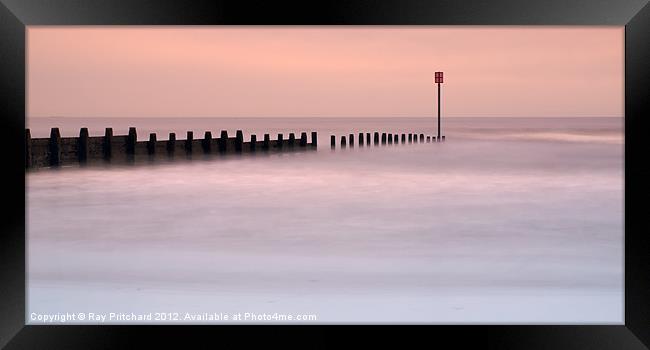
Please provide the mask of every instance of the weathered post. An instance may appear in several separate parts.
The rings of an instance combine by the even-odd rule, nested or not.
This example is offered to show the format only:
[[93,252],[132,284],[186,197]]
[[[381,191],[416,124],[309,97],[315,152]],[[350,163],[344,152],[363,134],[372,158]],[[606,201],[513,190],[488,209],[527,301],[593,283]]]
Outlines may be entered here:
[[363,133],[359,133],[358,138],[359,136],[359,146],[362,147],[364,146],[364,137]]
[[366,134],[366,145],[370,146],[370,134],[368,131]]
[[277,146],[280,150],[283,146],[284,141],[283,137],[283,134],[281,133],[279,133],[277,137]]
[[311,144],[313,147],[317,147],[318,141],[317,136],[317,132],[312,132],[311,135]]
[[175,133],[169,133],[169,138],[166,145],[166,148],[168,156],[173,157],[173,156],[175,152],[175,148],[176,138]]
[[263,143],[263,147],[262,145],[263,150],[264,150],[268,151],[270,148],[270,134],[264,134]]
[[294,147],[295,143],[295,135],[294,133],[291,133],[290,132],[288,141],[289,147]]
[[300,144],[299,142],[300,147],[306,147],[307,145],[307,133],[302,131],[300,139]]
[[127,139],[126,151],[127,155],[133,156],[135,155],[135,151],[137,139],[136,127],[130,127]]
[[346,146],[346,136],[342,135],[344,136],[341,136],[341,148],[345,148]]
[[251,152],[255,152],[256,150],[257,144],[256,146],[257,140],[256,136],[255,134],[251,134],[250,149]]
[[374,132],[374,144],[376,147],[379,143],[379,134],[378,132]]
[[406,143],[406,137],[404,133],[402,134],[401,135],[401,142],[402,144]]
[[349,134],[349,145],[351,148],[354,147],[354,134]]
[[30,129],[26,129],[25,132],[25,167],[29,169],[32,165],[32,145]]
[[113,129],[111,128],[106,128],[105,130],[105,134],[103,142],[103,158],[106,160],[110,160],[112,156],[112,149],[113,133]]
[[193,135],[193,131],[187,131],[187,137],[184,146],[185,150],[188,155],[192,153]]
[[51,166],[56,166],[60,165],[61,161],[61,140],[60,133],[58,128],[52,128],[51,131],[49,143],[49,162]]
[[393,134],[388,134],[388,144],[392,144],[393,142]]
[[334,149],[335,147],[336,142],[336,138],[335,135],[331,135],[331,148]]
[[227,151],[227,147],[228,135],[227,130],[221,130],[220,138],[218,144],[219,152],[224,153]]
[[155,153],[155,149],[157,140],[156,133],[150,133],[149,141],[147,143],[147,151],[148,155],[153,156]]
[[235,148],[236,152],[242,152],[243,146],[243,131],[241,130],[237,130],[236,133]]
[[211,148],[212,138],[211,131],[206,131],[204,135],[204,139],[202,141],[202,145],[203,151],[206,155],[207,154],[211,153]]
[[77,144],[77,151],[78,161],[83,164],[87,162],[88,158],[88,142],[89,136],[88,129],[86,128],[81,128]]

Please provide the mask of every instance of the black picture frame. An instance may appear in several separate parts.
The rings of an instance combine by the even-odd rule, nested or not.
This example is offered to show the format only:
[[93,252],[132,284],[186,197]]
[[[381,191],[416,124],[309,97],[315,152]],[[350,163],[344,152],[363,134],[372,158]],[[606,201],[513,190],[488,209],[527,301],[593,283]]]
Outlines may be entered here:
[[[531,2],[516,0],[474,1],[379,0],[313,1],[291,2],[286,1],[122,0],[0,0],[0,107],[2,132],[4,212],[0,237],[0,258],[2,269],[0,284],[0,345],[12,349],[132,348],[139,345],[151,347],[152,342],[164,341],[166,345],[185,344],[189,341],[202,338],[217,347],[250,345],[252,341],[278,345],[315,346],[334,341],[331,335],[353,336],[344,344],[393,341],[402,345],[416,339],[432,346],[447,343],[456,348],[471,345],[483,348],[565,349],[643,349],[650,344],[650,244],[645,197],[649,194],[648,171],[643,169],[645,134],[648,127],[650,40],[650,6],[646,0],[551,0]],[[25,179],[24,166],[25,90],[25,28],[30,25],[249,25],[582,25],[625,25],[625,325],[438,326],[396,327],[400,331],[395,335],[383,326],[366,327],[362,326],[254,326],[254,337],[250,326],[25,326]],[[299,330],[305,341],[298,341],[294,336],[294,330]]]

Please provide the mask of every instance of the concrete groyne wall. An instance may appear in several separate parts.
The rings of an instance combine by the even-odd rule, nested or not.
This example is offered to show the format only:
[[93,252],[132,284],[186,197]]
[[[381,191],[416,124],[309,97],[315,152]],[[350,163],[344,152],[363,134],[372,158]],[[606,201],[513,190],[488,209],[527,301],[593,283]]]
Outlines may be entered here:
[[90,136],[86,127],[81,129],[78,137],[61,137],[58,128],[51,128],[50,138],[32,138],[28,128],[25,134],[25,169],[87,163],[95,161],[114,162],[126,162],[133,161],[137,158],[152,159],[159,157],[172,158],[176,156],[183,156],[217,154],[230,154],[260,152],[287,152],[305,150],[315,150],[317,146],[317,132],[311,132],[311,142],[308,142],[307,132],[302,132],[297,136],[291,132],[286,139],[283,134],[277,134],[277,138],[271,139],[271,134],[264,134],[262,138],[258,140],[257,135],[251,135],[250,141],[244,141],[243,132],[239,129],[232,138],[226,131],[222,131],[218,137],[214,137],[210,131],[206,131],[203,136],[199,138],[191,131],[187,132],[185,139],[177,139],[175,132],[170,134],[166,140],[158,140],[157,135],[153,133],[149,134],[149,141],[138,141],[136,128],[131,127],[127,135],[113,135],[113,128],[106,128],[104,136]]

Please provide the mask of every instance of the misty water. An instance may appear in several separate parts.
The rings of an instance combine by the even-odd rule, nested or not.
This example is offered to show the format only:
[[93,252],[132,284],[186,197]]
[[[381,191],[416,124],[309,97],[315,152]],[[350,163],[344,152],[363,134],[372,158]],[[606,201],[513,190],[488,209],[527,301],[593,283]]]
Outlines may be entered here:
[[32,118],[27,121],[33,137],[48,137],[50,127],[59,127],[63,136],[77,136],[81,127],[88,127],[91,135],[102,136],[105,127],[113,127],[115,135],[126,134],[129,126],[137,126],[139,139],[147,140],[149,132],[157,132],[160,140],[173,131],[182,139],[188,129],[198,136],[208,129],[216,136],[220,130],[244,130],[245,135],[319,131],[318,151],[250,156],[230,156],[135,165],[94,166],[36,170],[26,174],[28,270],[28,324],[31,314],[81,313],[179,313],[182,319],[187,313],[315,314],[318,320],[306,323],[623,323],[623,118],[448,118],[443,125],[447,142],[346,148],[329,149],[329,136],[374,131],[435,134],[432,118],[359,119],[323,118],[223,119],[187,118],[167,119],[118,119]]

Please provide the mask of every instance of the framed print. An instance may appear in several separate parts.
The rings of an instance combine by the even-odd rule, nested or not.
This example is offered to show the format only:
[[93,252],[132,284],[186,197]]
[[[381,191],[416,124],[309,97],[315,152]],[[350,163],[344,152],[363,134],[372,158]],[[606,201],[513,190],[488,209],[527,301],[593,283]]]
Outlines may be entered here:
[[425,339],[498,348],[645,348],[649,343],[648,271],[644,197],[647,193],[644,146],[650,8],[645,1],[521,3],[510,1],[456,3],[448,2],[392,1],[329,3],[166,1],[0,1],[1,60],[7,211],[2,237],[3,281],[0,344],[12,348],[68,348],[144,346],[178,332],[177,342],[216,334],[229,345],[246,345],[240,335],[258,331],[261,339],[280,344],[299,329],[311,345],[327,346],[329,335],[342,333],[380,342]]

